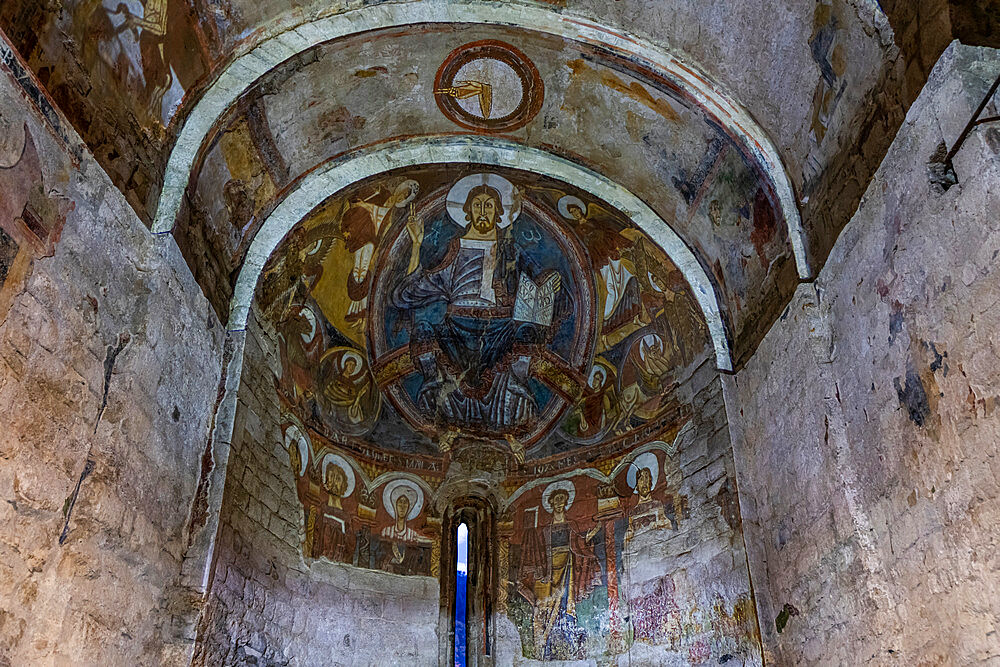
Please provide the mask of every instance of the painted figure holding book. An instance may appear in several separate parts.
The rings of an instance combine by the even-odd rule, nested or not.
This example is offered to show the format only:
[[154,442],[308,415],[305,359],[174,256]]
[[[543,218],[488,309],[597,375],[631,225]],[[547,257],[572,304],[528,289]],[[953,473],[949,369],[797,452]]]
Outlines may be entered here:
[[550,400],[551,392],[532,380],[532,363],[543,350],[559,346],[557,339],[572,339],[575,327],[573,310],[575,282],[563,256],[544,246],[553,244],[552,233],[530,216],[522,216],[521,194],[509,180],[495,174],[474,174],[460,180],[450,188],[446,203],[447,214],[426,225],[415,211],[404,225],[410,248],[405,276],[395,284],[388,299],[391,311],[408,322],[409,356],[419,376],[412,398],[419,413],[454,431],[477,432],[506,439],[519,454],[519,438],[534,424]]

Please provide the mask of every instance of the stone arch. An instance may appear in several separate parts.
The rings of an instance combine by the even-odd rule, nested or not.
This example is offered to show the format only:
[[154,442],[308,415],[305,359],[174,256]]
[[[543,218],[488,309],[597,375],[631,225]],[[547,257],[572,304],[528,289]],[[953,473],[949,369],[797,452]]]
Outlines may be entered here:
[[310,212],[330,195],[358,181],[395,168],[416,164],[462,162],[525,169],[573,183],[618,208],[661,247],[684,275],[702,310],[714,346],[717,368],[732,371],[732,358],[716,292],[706,272],[692,251],[666,222],[630,191],[589,169],[547,152],[508,140],[481,136],[451,136],[431,139],[421,138],[397,141],[354,153],[349,158],[331,161],[307,175],[272,211],[254,237],[238,275],[231,303],[228,325],[230,331],[244,329],[260,274],[267,260],[287,233]]
[[415,0],[411,2],[366,7],[293,25],[282,26],[285,30],[264,38],[232,61],[206,90],[184,120],[168,160],[152,228],[153,233],[164,233],[172,230],[199,150],[214,125],[227,109],[261,77],[287,59],[322,43],[365,32],[418,23],[475,23],[513,26],[601,46],[656,71],[674,84],[731,133],[739,138],[773,183],[788,230],[799,277],[808,280],[812,274],[806,253],[806,245],[793,187],[777,149],[764,131],[745,110],[697,67],[648,41],[619,30],[614,30],[568,13],[512,3],[484,4],[468,0]]

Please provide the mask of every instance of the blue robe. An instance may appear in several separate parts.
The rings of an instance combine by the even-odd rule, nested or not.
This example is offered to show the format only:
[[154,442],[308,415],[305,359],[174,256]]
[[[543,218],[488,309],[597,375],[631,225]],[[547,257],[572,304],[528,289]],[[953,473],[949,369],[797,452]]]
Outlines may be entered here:
[[[519,254],[512,244],[501,241],[491,243],[454,239],[441,263],[431,269],[421,268],[400,282],[390,296],[393,306],[414,315],[411,335],[411,352],[424,374],[424,381],[417,397],[418,408],[426,413],[439,415],[452,424],[506,431],[529,422],[537,415],[538,406],[527,385],[527,359],[512,358],[516,346],[536,343],[542,338],[539,328],[533,324],[515,321],[512,317],[518,274]],[[428,316],[420,312],[436,305],[445,305],[444,316]],[[492,244],[495,255],[492,272],[486,259]],[[435,365],[427,364],[431,347],[436,347]]]

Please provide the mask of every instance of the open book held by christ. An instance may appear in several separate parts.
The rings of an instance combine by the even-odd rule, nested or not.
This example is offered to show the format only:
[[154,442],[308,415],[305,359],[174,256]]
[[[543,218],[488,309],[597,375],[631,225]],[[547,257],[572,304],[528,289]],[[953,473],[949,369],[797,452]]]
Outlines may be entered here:
[[519,284],[512,318],[516,321],[533,323],[543,326],[551,326],[556,293],[559,288],[559,273],[552,272],[539,283],[533,281],[523,273],[520,274]]

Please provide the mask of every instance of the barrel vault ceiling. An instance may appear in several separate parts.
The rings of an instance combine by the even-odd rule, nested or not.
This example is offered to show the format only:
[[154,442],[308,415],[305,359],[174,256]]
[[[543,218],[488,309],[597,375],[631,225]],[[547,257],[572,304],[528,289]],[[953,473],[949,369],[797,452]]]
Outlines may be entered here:
[[[466,173],[457,163],[513,168],[539,154],[618,187],[670,232],[654,240],[684,276],[715,344],[718,368],[740,367],[787,303],[798,281],[813,277],[851,213],[927,71],[950,36],[988,44],[996,31],[974,17],[983,8],[969,2],[881,3],[874,0],[762,0],[755,2],[707,3],[690,0],[554,0],[494,3],[471,0],[413,0],[401,2],[324,2],[264,0],[9,0],[0,9],[0,26],[152,232],[172,233],[221,319],[245,312],[271,251],[310,212],[281,204],[312,187],[311,208],[335,193],[315,189],[372,186],[360,162],[378,158],[384,170],[424,163],[452,164],[440,173]],[[637,211],[597,198],[582,216],[636,221]],[[538,178],[558,176],[566,194],[580,186],[555,167]],[[261,229],[280,236],[260,242]],[[337,178],[317,182],[318,172]]]

